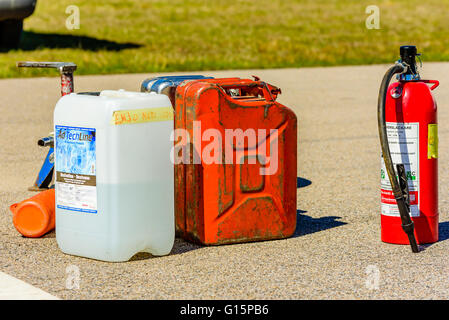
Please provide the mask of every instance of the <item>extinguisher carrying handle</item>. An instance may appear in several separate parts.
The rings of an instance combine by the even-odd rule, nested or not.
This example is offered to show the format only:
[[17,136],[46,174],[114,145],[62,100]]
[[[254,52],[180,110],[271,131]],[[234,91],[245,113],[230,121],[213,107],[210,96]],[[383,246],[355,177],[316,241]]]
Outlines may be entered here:
[[425,80],[419,79],[421,80],[408,80],[403,82],[422,82],[427,84],[428,83],[433,84],[430,88],[430,90],[433,90],[439,86],[439,81],[437,80]]
[[439,86],[439,81],[437,80],[421,80],[422,82],[427,83],[433,84],[430,88],[430,90],[433,90]]

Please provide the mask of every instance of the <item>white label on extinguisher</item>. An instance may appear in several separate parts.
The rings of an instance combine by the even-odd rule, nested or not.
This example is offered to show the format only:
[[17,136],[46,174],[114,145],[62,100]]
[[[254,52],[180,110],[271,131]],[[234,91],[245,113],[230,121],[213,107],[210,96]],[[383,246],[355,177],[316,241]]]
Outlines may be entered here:
[[[410,196],[410,216],[417,217],[420,215],[419,206],[419,123],[406,123],[386,122],[386,128],[392,160],[395,170],[397,164],[404,164],[405,170],[407,175],[408,185]],[[381,214],[388,216],[400,216],[396,201],[394,197],[388,175],[386,171],[384,160],[381,157]]]

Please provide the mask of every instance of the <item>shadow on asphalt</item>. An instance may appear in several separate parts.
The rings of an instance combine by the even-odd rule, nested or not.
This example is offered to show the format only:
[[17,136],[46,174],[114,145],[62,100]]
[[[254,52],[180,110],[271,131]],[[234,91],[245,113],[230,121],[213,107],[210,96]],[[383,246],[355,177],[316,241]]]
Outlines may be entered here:
[[[297,223],[296,230],[293,237],[295,237],[320,231],[340,226],[347,223],[335,220],[341,217],[328,217],[314,218],[304,215],[305,211],[297,210]],[[187,242],[180,238],[176,238],[170,255],[182,254],[194,250],[202,248],[202,246]],[[141,252],[133,256],[129,261],[138,261],[150,259],[156,257],[149,253]],[[306,178],[297,177],[297,188],[301,188],[309,186],[312,182]]]
[[297,188],[301,188],[306,187],[312,184],[313,183],[309,180],[304,178],[298,177],[297,178]]
[[[305,215],[306,211],[298,209],[297,212],[297,224],[295,232],[293,237],[296,237],[318,232],[344,225],[348,223],[337,220],[342,218],[341,217],[335,216],[329,216],[325,217],[315,218]],[[309,180],[301,177],[297,177],[297,188],[303,188],[308,186],[313,183]]]
[[439,232],[438,230],[439,236],[438,241],[435,243],[423,244],[419,245],[421,251],[423,251],[429,248],[435,244],[449,239],[449,221],[445,221],[447,222],[440,222],[439,225]]
[[[202,248],[202,246],[193,244],[185,241],[179,238],[176,238],[174,243],[173,248],[169,255],[173,255],[186,253],[186,252]],[[158,257],[152,255],[152,254],[144,252],[140,252],[133,256],[129,261],[136,261],[145,260],[153,258],[157,258]]]
[[443,222],[439,223],[439,241],[444,241],[448,239],[449,239],[449,221],[445,221],[447,222]]
[[331,216],[315,218],[305,215],[306,211],[301,210],[297,209],[297,223],[296,230],[293,237],[297,237],[322,231],[326,230],[347,224],[348,223],[341,221],[337,220],[342,218],[338,216]]
[[[331,216],[315,218],[305,215],[307,211],[297,210],[297,223],[296,230],[293,237],[297,237],[322,231],[348,224],[346,222],[338,221],[342,217],[336,216]],[[176,237],[173,249],[170,254],[171,255],[180,254],[201,248],[202,246],[189,243]],[[444,241],[449,239],[449,221],[439,223],[439,242]],[[138,253],[129,261],[134,261],[145,260],[154,257],[148,253]],[[420,245],[421,249],[424,250],[431,246],[432,244]],[[54,237],[54,232],[53,232],[51,233]]]
[[56,233],[54,229],[53,231],[52,231],[48,233],[41,237],[44,238],[56,238]]
[[86,36],[79,36],[63,34],[47,33],[38,33],[30,31],[23,31],[22,37],[20,42],[19,49],[27,51],[31,51],[39,48],[43,49],[45,48],[54,49],[75,48],[91,51],[107,50],[108,51],[120,51],[124,49],[138,48],[142,45],[134,43],[120,43],[112,41],[99,39]]

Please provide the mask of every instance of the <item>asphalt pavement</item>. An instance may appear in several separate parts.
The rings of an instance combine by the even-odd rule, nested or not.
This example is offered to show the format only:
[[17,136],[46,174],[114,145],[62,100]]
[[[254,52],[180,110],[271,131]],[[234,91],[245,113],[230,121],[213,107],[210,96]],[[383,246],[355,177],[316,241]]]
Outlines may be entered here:
[[[254,75],[283,89],[278,101],[293,109],[298,117],[298,183],[297,196],[298,222],[296,234],[290,239],[211,247],[202,247],[177,239],[170,255],[158,258],[142,252],[126,263],[108,263],[63,254],[58,248],[54,232],[37,239],[24,238],[14,228],[9,206],[34,194],[26,190],[33,182],[46,151],[36,145],[36,140],[52,131],[52,113],[60,94],[59,78],[0,79],[0,134],[2,145],[0,152],[0,271],[24,281],[54,296],[64,299],[449,299],[449,197],[447,193],[449,160],[449,63],[424,63],[423,78],[440,80],[440,86],[434,91],[439,107],[439,188],[440,242],[423,247],[419,254],[413,254],[408,246],[386,244],[380,241],[380,153],[376,114],[379,85],[387,65],[266,70],[240,70],[199,73],[216,77],[250,77]],[[115,89],[139,91],[142,79],[161,74],[142,74],[95,76],[79,76],[75,74],[75,88],[76,92]]]

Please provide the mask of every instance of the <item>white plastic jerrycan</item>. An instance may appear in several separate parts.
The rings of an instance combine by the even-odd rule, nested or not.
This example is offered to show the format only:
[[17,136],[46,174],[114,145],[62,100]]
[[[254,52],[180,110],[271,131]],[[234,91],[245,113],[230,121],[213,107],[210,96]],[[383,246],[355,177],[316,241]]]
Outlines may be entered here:
[[64,253],[106,261],[126,261],[139,252],[148,252],[154,255],[165,255],[171,252],[174,241],[174,167],[169,155],[174,144],[170,139],[173,128],[173,109],[167,96],[161,94],[105,90],[98,94],[69,94],[59,100],[54,111],[55,141],[56,232],[57,245]]

